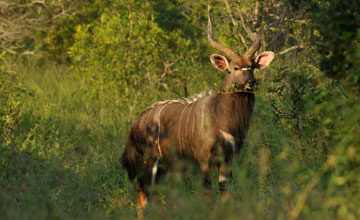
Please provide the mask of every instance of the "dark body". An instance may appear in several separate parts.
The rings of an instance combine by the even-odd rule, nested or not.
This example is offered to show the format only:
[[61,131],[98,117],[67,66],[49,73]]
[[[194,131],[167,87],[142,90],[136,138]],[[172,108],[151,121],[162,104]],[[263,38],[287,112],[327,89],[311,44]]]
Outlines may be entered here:
[[130,179],[139,175],[145,185],[151,183],[152,170],[156,161],[160,164],[164,164],[169,168],[180,158],[190,158],[199,166],[203,174],[205,183],[209,181],[207,173],[213,164],[219,166],[224,162],[229,163],[234,153],[239,151],[241,147],[248,129],[255,100],[254,94],[250,93],[238,93],[214,93],[199,97],[191,101],[183,100],[170,100],[156,103],[141,114],[139,118],[135,121],[130,130],[128,144],[122,157],[122,161],[123,165],[128,171]]

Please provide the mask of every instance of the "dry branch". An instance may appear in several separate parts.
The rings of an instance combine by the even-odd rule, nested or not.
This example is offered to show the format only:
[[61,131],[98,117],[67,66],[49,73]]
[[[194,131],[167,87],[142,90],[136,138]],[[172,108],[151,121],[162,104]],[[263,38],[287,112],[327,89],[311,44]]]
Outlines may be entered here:
[[184,97],[187,98],[188,96],[188,92],[186,82],[178,76],[177,75],[170,72],[164,71],[166,70],[156,69],[157,72],[163,73],[165,74],[173,77],[181,83],[183,87],[184,91]]
[[300,45],[301,46],[293,46],[282,51],[278,53],[278,55],[282,55],[287,53],[293,50],[297,50],[298,51],[304,49],[304,46]]
[[69,0],[65,0],[58,2],[35,0],[25,2],[18,0],[0,0],[0,50],[7,51],[8,53],[22,56],[29,55],[35,55],[36,51],[32,51],[26,48],[25,41],[27,39],[35,39],[34,33],[49,26],[56,20],[61,17],[67,16],[74,13],[75,3],[73,3]]

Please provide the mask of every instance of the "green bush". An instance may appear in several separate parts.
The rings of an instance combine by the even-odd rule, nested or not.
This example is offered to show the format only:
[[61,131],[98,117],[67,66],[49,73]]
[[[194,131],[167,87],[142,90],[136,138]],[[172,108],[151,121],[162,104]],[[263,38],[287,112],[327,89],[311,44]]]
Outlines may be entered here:
[[[2,50],[0,62],[0,216],[6,219],[88,219],[94,218],[137,219],[135,184],[129,182],[125,171],[120,164],[120,157],[127,141],[128,131],[136,116],[156,101],[183,97],[183,86],[166,72],[175,74],[186,82],[191,95],[203,90],[216,89],[225,73],[220,73],[211,66],[208,56],[213,52],[206,40],[207,2],[178,1],[113,0],[105,1],[85,2],[78,14],[58,21],[57,28],[51,30],[47,38],[40,42],[45,53],[57,55],[36,59],[12,56]],[[358,64],[358,30],[345,27],[356,25],[357,18],[347,20],[357,14],[355,2],[344,1],[229,1],[237,27],[233,23],[223,1],[211,2],[215,39],[239,52],[244,50],[239,34],[240,24],[237,8],[248,18],[247,22],[250,26],[275,25],[266,31],[262,49],[280,51],[299,43],[302,47],[282,55],[278,54],[270,67],[255,73],[259,81],[259,89],[256,93],[256,104],[251,126],[245,145],[233,162],[233,180],[229,182],[230,199],[227,203],[220,203],[215,172],[213,178],[213,192],[210,196],[202,189],[199,171],[192,166],[186,173],[170,172],[159,185],[155,186],[153,200],[143,213],[147,219],[263,219],[358,219],[360,215],[359,175],[360,113],[357,82]],[[260,19],[252,20],[256,2]],[[65,49],[70,60],[59,62],[61,58]],[[283,16],[283,23],[278,23],[277,17]],[[70,35],[66,42],[60,40]],[[44,29],[39,29],[39,38]],[[335,54],[342,49],[344,54]],[[88,13],[90,17],[80,18]],[[332,16],[334,9],[338,14]]]

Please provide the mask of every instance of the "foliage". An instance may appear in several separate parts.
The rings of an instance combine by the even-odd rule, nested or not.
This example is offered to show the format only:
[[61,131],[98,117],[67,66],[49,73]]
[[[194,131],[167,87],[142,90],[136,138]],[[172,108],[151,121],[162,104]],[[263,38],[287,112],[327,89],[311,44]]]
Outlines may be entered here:
[[[358,111],[359,107],[359,48],[359,14],[360,4],[356,1],[341,1],[331,0],[329,1],[310,1],[290,2],[300,11],[306,11],[306,16],[312,20],[311,26],[313,34],[311,41],[315,46],[320,56],[319,67],[327,76],[336,80],[326,89],[316,94],[313,101],[317,104],[314,109],[320,119],[322,129],[326,137],[326,142],[330,147],[333,154],[336,155],[337,169],[333,172],[329,181],[326,195],[328,200],[326,206],[336,211],[340,218],[356,218],[353,213],[359,213],[356,203],[354,199],[359,196],[357,192],[351,190],[352,186],[360,184],[357,177],[359,161],[358,147],[360,143],[358,135],[360,130],[359,121],[360,120]],[[350,206],[344,201],[352,201]]]
[[[203,76],[198,74],[194,75],[190,72],[203,71],[202,65],[195,65],[194,61],[201,59],[198,45],[194,44],[176,28],[167,33],[156,22],[155,17],[156,13],[149,2],[143,1],[115,1],[105,9],[99,20],[90,25],[81,25],[77,27],[74,45],[70,48],[69,53],[72,59],[78,63],[72,67],[81,74],[86,74],[94,83],[94,87],[99,99],[103,99],[107,90],[126,102],[119,103],[120,108],[128,108],[129,113],[127,117],[130,122],[134,117],[133,112],[138,112],[161,97],[161,93],[171,94],[171,91],[176,91],[171,97],[176,97],[175,94],[180,94],[179,85],[169,84],[171,78],[164,78],[166,71],[177,73],[178,67],[182,70],[178,74],[187,81],[193,80],[189,86],[190,90],[200,82]],[[159,87],[161,90],[156,90],[151,93],[145,92],[154,87]]]
[[[21,85],[18,81],[18,76],[10,69],[8,67],[5,62],[0,67],[0,101],[1,105],[0,112],[0,131],[1,135],[0,144],[7,145],[11,143],[14,136],[13,132],[17,129],[18,125],[18,120],[20,108],[20,104],[17,98]],[[0,59],[3,59],[5,55],[4,51],[0,56]]]
[[[224,73],[219,73],[210,65],[208,57],[213,51],[208,45],[205,31],[207,20],[207,2],[182,0],[162,1],[109,0],[105,1],[38,1],[15,1],[12,10],[0,14],[8,20],[18,12],[40,21],[52,18],[50,22],[29,25],[24,37],[16,38],[15,48],[0,49],[0,214],[4,219],[75,218],[107,218],[136,219],[135,185],[130,184],[119,160],[127,140],[127,133],[132,122],[143,110],[156,101],[183,97],[183,89],[179,82],[169,76],[173,74],[185,81],[191,95],[210,88],[216,90]],[[244,16],[246,24],[253,30],[263,28],[262,50],[272,50],[278,54],[270,67],[255,74],[259,81],[255,111],[246,144],[233,163],[233,180],[229,184],[230,197],[227,203],[220,203],[216,180],[213,184],[213,195],[203,192],[198,171],[191,168],[184,173],[171,172],[154,190],[153,201],[143,214],[149,219],[236,219],[240,216],[245,219],[358,219],[360,215],[359,172],[360,121],[359,88],[359,6],[357,1],[298,1],[286,0],[246,1],[242,0],[230,1],[210,1],[216,40],[242,53],[250,41],[242,27],[240,13]],[[23,52],[32,50],[40,59],[24,58]],[[49,9],[46,13],[43,4]],[[65,15],[59,8],[65,9]]]
[[291,4],[297,8],[303,6],[297,10],[307,11],[307,15],[313,22],[312,26],[314,38],[312,42],[317,48],[320,55],[321,53],[320,67],[329,77],[334,78],[342,82],[345,86],[358,92],[359,82],[358,70],[359,68],[359,43],[360,37],[359,33],[360,27],[359,13],[360,5],[359,1],[349,1],[328,0],[324,1],[290,1]]

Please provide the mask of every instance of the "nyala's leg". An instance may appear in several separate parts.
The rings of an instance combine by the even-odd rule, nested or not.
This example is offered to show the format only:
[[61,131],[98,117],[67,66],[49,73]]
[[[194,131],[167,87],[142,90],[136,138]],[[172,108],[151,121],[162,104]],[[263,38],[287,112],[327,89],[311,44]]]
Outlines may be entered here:
[[139,186],[137,188],[137,207],[138,219],[141,220],[143,219],[143,210],[146,206],[148,201],[146,200],[148,200],[146,195],[143,190],[140,186],[140,183]]
[[210,165],[209,167],[208,163],[203,163],[205,164],[201,164],[200,167],[202,178],[203,185],[206,190],[210,192],[211,190],[211,174]]
[[149,160],[148,159],[147,164],[151,165],[149,169],[145,171],[144,171],[143,175],[138,178],[139,186],[138,184],[137,191],[137,198],[138,216],[142,218],[142,210],[147,206],[150,195],[149,188],[153,185],[155,184],[158,170],[158,161],[160,160],[156,159],[158,160]]
[[209,165],[207,164],[202,164],[204,165],[200,165],[200,169],[202,178],[202,182],[205,190],[205,200],[208,206],[212,207],[214,203],[212,190],[211,185],[211,169]]
[[223,164],[220,164],[218,168],[219,170],[219,174],[218,181],[219,189],[221,193],[221,200],[224,202],[226,202],[228,198],[229,195],[227,191],[226,190],[226,182],[231,178],[232,174],[231,170],[231,166]]
[[138,215],[138,219],[143,219],[143,209],[147,206],[149,198],[149,188],[151,184],[151,172],[145,172],[138,180],[139,184],[137,188],[137,201]]
[[145,193],[143,189],[140,185],[139,183],[139,186],[137,188],[137,204],[138,208],[142,208],[141,209],[146,207],[148,200],[147,202],[148,198],[148,197]]

